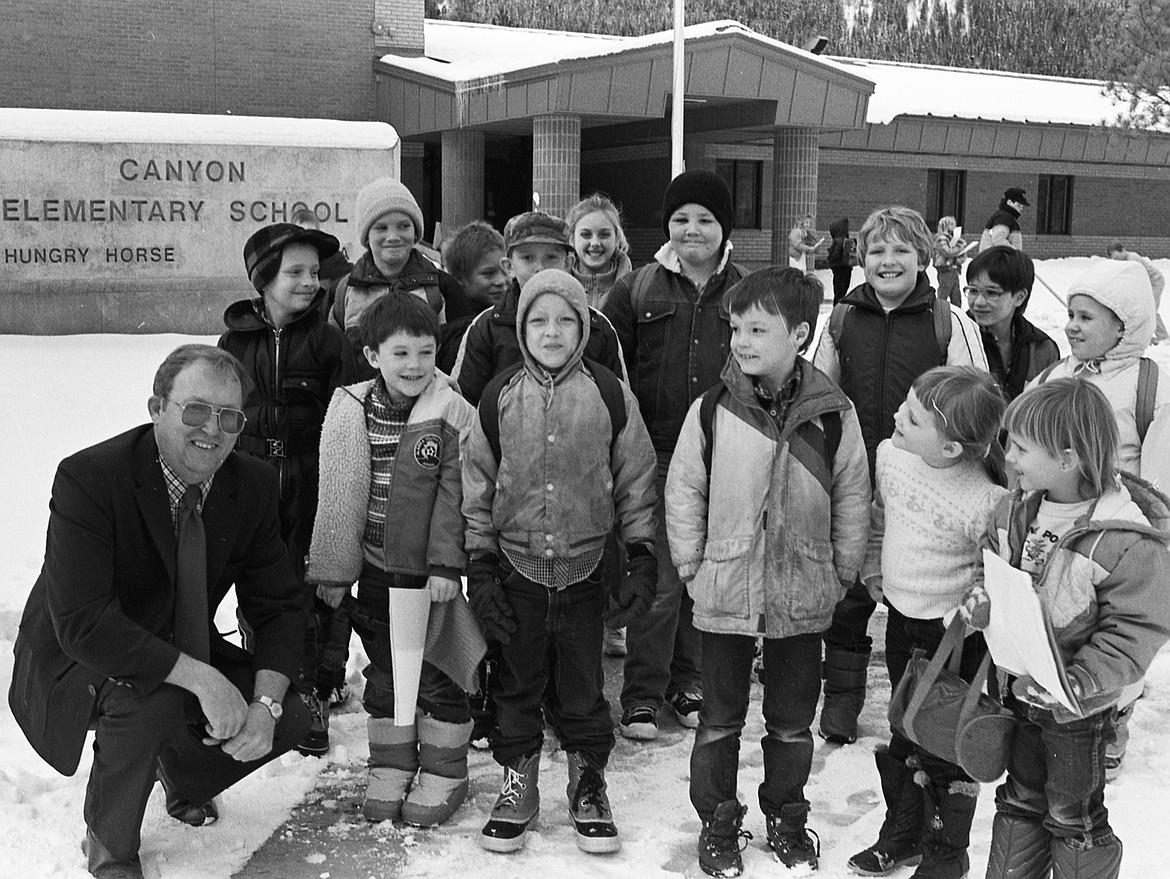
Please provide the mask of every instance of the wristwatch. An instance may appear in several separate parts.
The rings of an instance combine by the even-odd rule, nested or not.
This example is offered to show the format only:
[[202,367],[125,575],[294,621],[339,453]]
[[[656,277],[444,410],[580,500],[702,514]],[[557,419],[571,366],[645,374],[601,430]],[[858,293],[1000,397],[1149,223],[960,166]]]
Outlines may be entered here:
[[281,703],[266,695],[258,696],[253,699],[253,704],[259,704],[265,707],[274,720],[278,721],[282,718],[283,711]]

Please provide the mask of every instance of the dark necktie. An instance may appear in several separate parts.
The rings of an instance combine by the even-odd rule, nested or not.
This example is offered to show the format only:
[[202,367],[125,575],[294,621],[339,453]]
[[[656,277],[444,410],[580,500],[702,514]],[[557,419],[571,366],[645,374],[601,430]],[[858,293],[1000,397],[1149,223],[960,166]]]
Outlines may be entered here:
[[201,491],[197,485],[191,485],[181,499],[176,564],[175,644],[180,650],[196,659],[206,662],[209,658],[209,620],[207,594],[206,534],[198,506],[201,500]]

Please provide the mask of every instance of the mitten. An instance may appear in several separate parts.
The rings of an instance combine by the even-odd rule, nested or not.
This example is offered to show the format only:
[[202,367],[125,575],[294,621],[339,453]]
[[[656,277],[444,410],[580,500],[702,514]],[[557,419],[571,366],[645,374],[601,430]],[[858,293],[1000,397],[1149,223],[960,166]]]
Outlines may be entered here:
[[622,628],[647,611],[652,603],[656,594],[657,574],[657,560],[649,545],[639,542],[626,545],[627,562],[625,575],[619,587],[617,599],[611,601],[611,606],[604,616],[606,625],[612,629]]
[[512,619],[513,611],[499,584],[498,572],[499,568],[498,557],[493,553],[485,553],[470,559],[467,572],[469,605],[483,626],[487,635],[502,644],[508,644],[512,633],[516,632],[516,624]]
[[1039,708],[1051,710],[1060,704],[1051,694],[1027,675],[1023,675],[1014,679],[1011,686],[1013,695],[1019,700]]
[[986,629],[990,621],[990,599],[988,594],[982,586],[977,586],[966,595],[958,608],[958,612],[968,626],[979,630]]

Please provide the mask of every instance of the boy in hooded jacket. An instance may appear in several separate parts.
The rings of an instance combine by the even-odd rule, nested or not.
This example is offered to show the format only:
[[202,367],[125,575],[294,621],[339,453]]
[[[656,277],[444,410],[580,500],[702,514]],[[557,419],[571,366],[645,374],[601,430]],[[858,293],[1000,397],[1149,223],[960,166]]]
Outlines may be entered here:
[[[799,355],[810,343],[823,293],[821,282],[798,269],[769,267],[750,274],[723,297],[732,325],[731,354],[719,384],[690,407],[665,482],[667,523],[671,554],[693,599],[695,626],[701,633],[704,698],[691,759],[691,800],[703,823],[699,844],[700,865],[709,875],[732,876],[742,871],[739,849],[740,822],[746,810],[736,799],[739,741],[746,716],[756,638],[763,635],[764,778],[758,795],[766,820],[768,842],[781,864],[817,866],[817,851],[804,827],[810,804],[804,795],[813,756],[812,724],[820,692],[821,636],[830,624],[834,607],[858,575],[868,535],[870,490],[864,442],[852,402],[827,377]],[[705,428],[703,405],[712,394],[716,405]]]
[[[467,524],[468,600],[487,632],[500,642],[502,658],[496,695],[497,722],[489,737],[494,757],[506,770],[500,794],[479,839],[489,851],[510,852],[523,847],[527,828],[539,812],[538,772],[543,733],[541,698],[547,684],[549,646],[556,652],[556,679],[562,723],[558,734],[569,761],[568,799],[581,850],[608,853],[621,847],[607,798],[604,770],[615,740],[609,706],[602,689],[602,619],[617,627],[644,611],[653,598],[656,576],[654,549],[655,454],[632,393],[602,366],[583,359],[591,324],[584,287],[566,271],[549,268],[536,274],[520,293],[515,322],[524,364],[488,385],[463,455],[463,511]],[[602,559],[606,537],[618,521],[629,561],[614,612],[603,614],[607,599]],[[600,385],[603,381],[620,391],[626,424],[617,433]],[[484,425],[493,400],[497,424],[486,425],[498,442],[494,449]]]
[[[268,461],[279,473],[281,534],[302,585],[318,496],[318,452],[322,424],[331,395],[342,379],[345,340],[339,330],[327,324],[319,310],[324,294],[319,282],[319,264],[339,251],[339,242],[332,234],[281,222],[261,228],[247,240],[244,251],[246,269],[259,297],[234,302],[224,312],[225,331],[217,345],[237,357],[254,383],[245,400],[246,425],[236,444],[240,451]],[[307,630],[301,681],[296,683],[314,717],[310,733],[298,748],[303,754],[320,756],[329,750],[328,719],[330,694],[344,683],[344,668],[328,668],[320,661],[333,621],[332,610],[306,590],[305,605],[312,618]],[[240,627],[246,644],[251,639],[248,621],[240,617]]]

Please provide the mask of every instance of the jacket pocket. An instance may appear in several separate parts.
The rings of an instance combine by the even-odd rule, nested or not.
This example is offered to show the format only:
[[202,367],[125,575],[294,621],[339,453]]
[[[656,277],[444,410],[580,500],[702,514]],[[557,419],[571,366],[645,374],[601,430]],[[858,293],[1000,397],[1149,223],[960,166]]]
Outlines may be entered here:
[[828,539],[804,538],[796,537],[792,544],[789,598],[789,616],[794,620],[815,620],[823,617],[829,619],[841,595],[841,587],[834,567],[832,544]]
[[750,592],[749,571],[751,558],[752,537],[745,537],[707,541],[703,560],[690,587],[690,592],[695,604],[695,616],[745,618],[749,616]]

